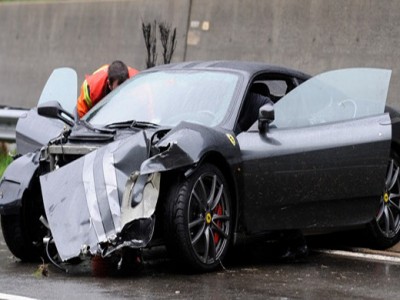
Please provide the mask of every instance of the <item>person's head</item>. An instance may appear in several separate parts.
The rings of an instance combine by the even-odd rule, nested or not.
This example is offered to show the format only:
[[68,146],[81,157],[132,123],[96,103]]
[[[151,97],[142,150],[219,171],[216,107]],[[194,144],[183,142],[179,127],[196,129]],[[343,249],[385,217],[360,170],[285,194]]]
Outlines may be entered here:
[[128,68],[124,62],[120,61],[114,61],[109,65],[108,72],[108,85],[111,91],[112,90],[114,89],[121,84],[127,79],[129,78],[129,75]]

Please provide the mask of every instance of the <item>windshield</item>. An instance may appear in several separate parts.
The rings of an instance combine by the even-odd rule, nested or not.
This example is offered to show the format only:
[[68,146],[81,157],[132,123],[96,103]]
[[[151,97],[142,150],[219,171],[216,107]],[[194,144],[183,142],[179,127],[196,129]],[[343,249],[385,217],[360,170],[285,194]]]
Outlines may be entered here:
[[108,95],[83,118],[94,125],[106,125],[134,120],[153,123],[165,126],[174,126],[183,121],[193,122],[209,126],[215,126],[222,121],[232,100],[239,79],[238,75],[226,72],[206,71],[173,71],[161,71],[150,73],[139,74]]
[[279,128],[301,127],[352,119],[379,114],[384,112],[391,74],[391,70],[364,68],[352,68],[327,72],[316,76],[305,82],[285,96],[279,102],[274,105],[275,119],[272,124]]

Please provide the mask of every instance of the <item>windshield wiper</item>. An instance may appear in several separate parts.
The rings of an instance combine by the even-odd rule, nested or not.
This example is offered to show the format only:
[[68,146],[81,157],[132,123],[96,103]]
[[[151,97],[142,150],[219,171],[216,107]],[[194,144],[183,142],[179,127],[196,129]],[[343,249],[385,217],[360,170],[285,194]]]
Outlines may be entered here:
[[154,123],[144,121],[130,120],[128,121],[118,122],[109,124],[104,127],[109,128],[124,128],[128,127],[133,128],[155,128],[159,127],[159,125]]
[[159,125],[155,123],[143,121],[138,121],[134,120],[133,122],[132,120],[131,127],[143,128],[147,128],[149,127],[151,128],[155,128],[159,127]]
[[98,128],[93,126],[93,125],[86,121],[81,119],[79,122],[81,124],[88,129],[92,131],[101,133],[110,134],[115,134],[115,130],[113,130],[105,128]]

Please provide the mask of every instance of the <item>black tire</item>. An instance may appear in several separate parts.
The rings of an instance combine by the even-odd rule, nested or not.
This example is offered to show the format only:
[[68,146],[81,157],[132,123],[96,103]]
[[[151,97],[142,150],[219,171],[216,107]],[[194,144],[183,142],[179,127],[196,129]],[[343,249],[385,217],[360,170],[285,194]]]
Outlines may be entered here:
[[[45,258],[45,250],[43,242],[43,238],[48,232],[46,227],[39,221],[39,216],[44,215],[42,203],[37,200],[42,198],[37,194],[31,194],[33,190],[29,190],[25,194],[22,202],[22,206],[17,214],[7,215],[1,215],[1,225],[4,239],[9,249],[14,256],[25,262],[33,262],[40,261],[41,258]],[[25,195],[28,194],[34,197],[30,199],[25,199]]]
[[392,154],[388,164],[387,172],[385,180],[385,184],[383,192],[381,196],[378,212],[374,220],[370,223],[368,227],[371,238],[371,246],[378,249],[386,249],[396,244],[400,239],[400,165],[398,155]]
[[187,178],[180,176],[177,183],[172,186],[170,190],[165,203],[164,220],[164,229],[167,248],[181,266],[191,271],[210,271],[215,269],[220,265],[228,250],[231,241],[233,221],[233,213],[228,184],[221,171],[213,165],[209,164],[203,164]]

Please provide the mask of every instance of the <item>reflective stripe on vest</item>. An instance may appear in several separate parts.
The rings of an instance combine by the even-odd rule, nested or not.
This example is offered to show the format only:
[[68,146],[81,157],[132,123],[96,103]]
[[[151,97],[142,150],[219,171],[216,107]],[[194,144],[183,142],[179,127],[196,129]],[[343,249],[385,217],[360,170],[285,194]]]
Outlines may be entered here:
[[90,89],[88,85],[87,80],[84,80],[83,86],[84,100],[89,110],[93,106],[92,99],[91,101],[90,94]]

